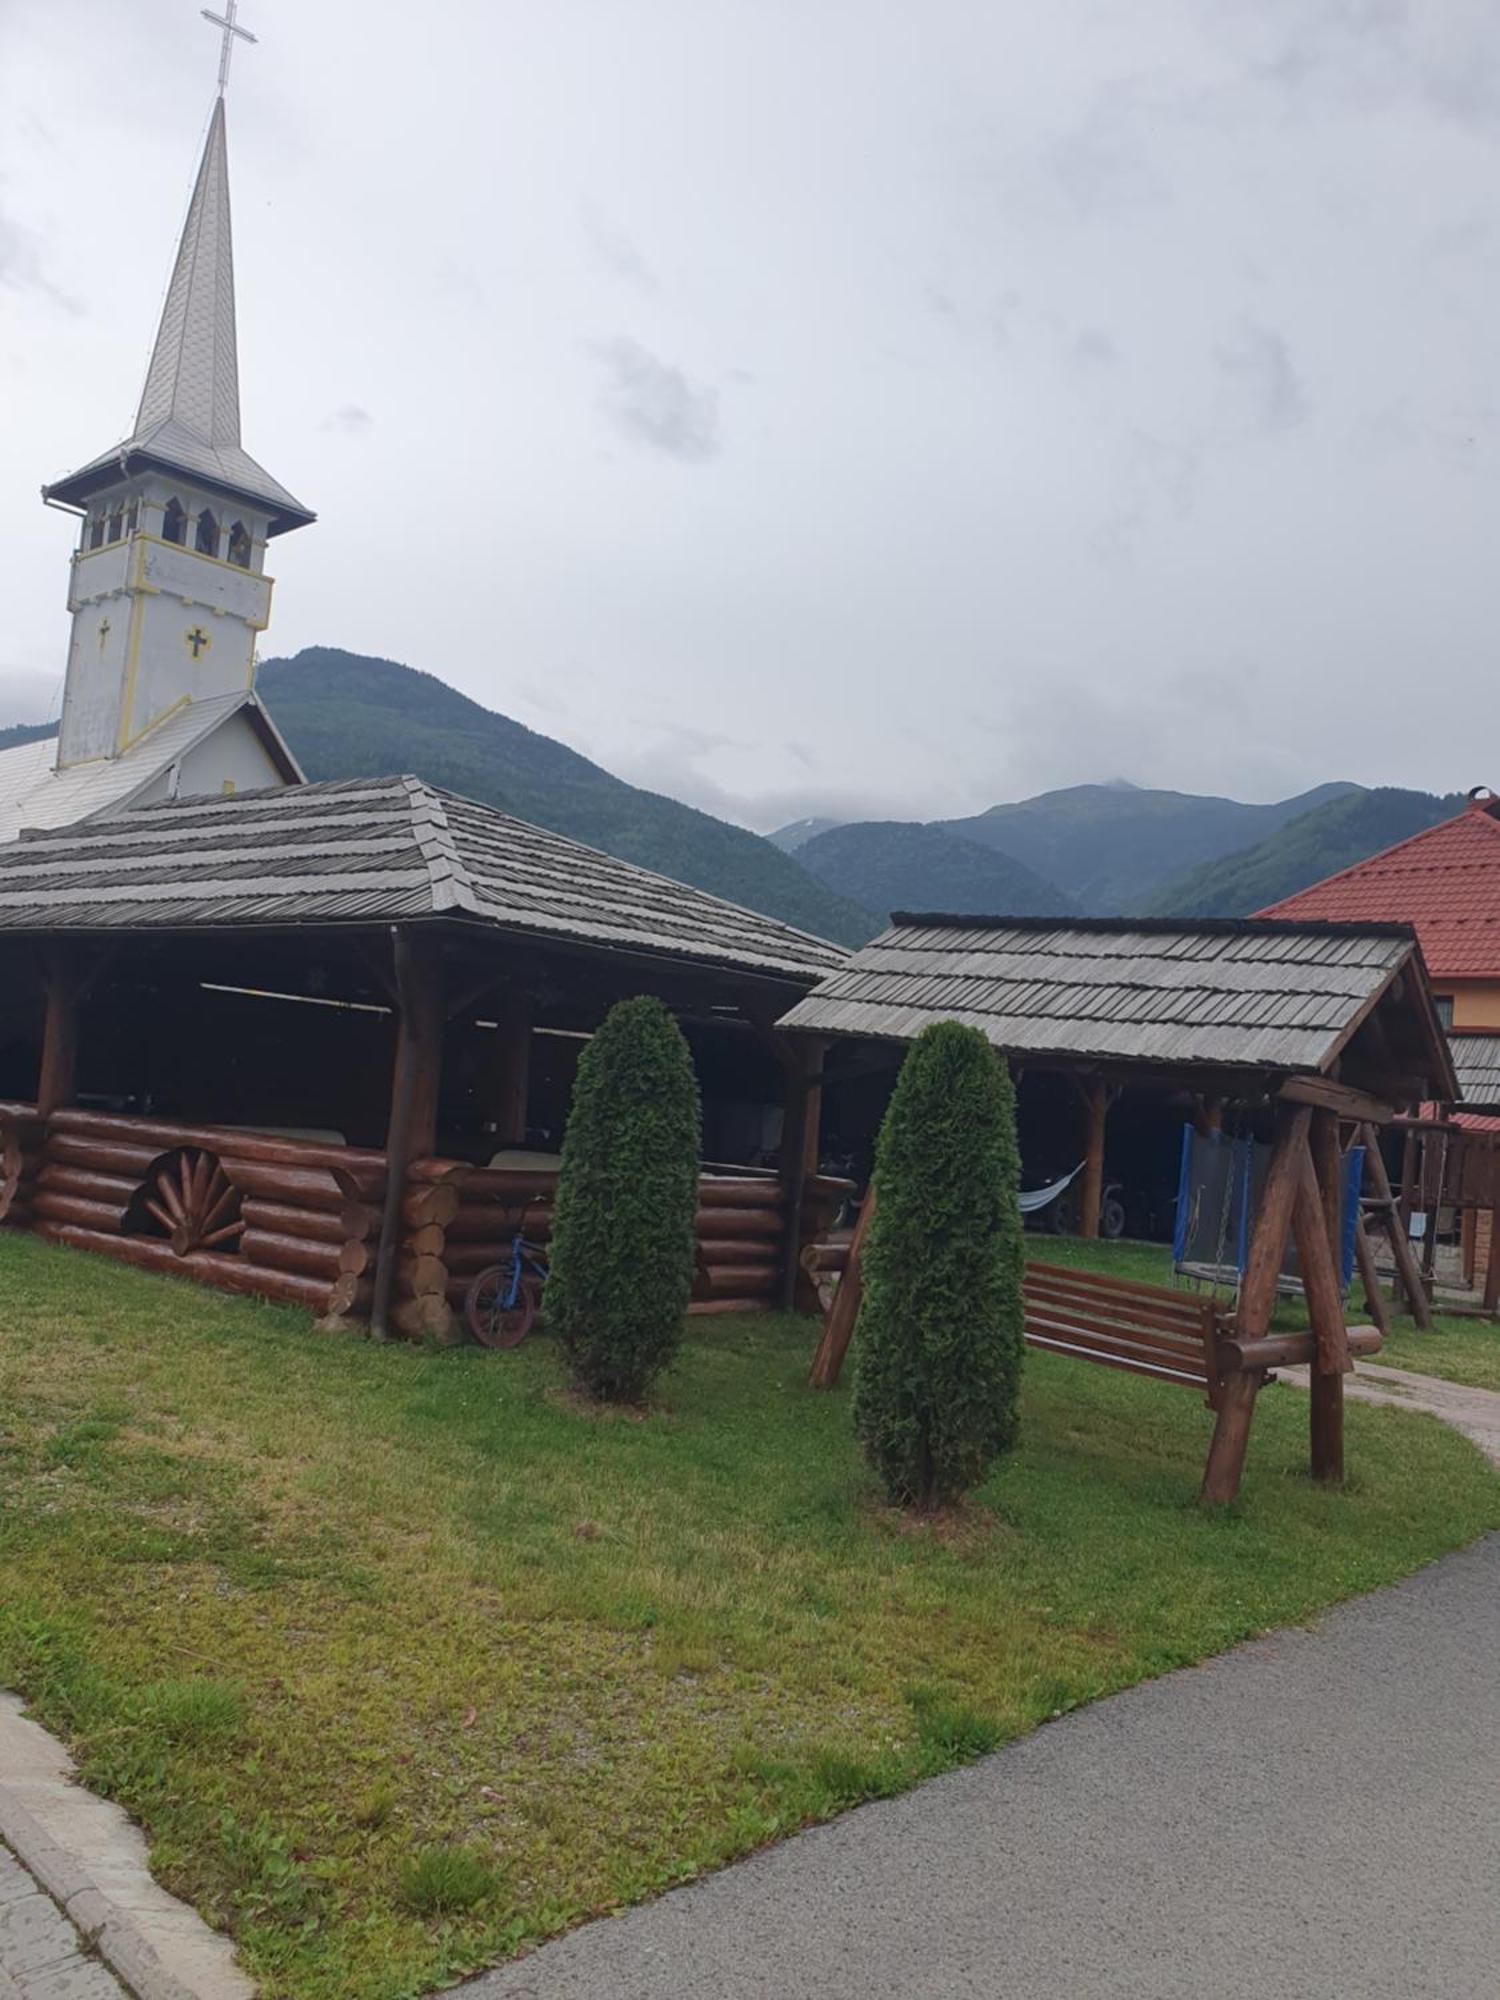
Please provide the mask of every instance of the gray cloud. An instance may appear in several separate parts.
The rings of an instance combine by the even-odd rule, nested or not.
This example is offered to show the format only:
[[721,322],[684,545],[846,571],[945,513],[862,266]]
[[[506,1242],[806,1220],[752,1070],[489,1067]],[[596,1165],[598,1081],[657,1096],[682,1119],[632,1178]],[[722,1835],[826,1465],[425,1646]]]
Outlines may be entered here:
[[71,315],[82,311],[80,302],[56,286],[47,276],[41,243],[37,234],[0,206],[0,285],[15,291],[37,293]]
[[349,403],[340,406],[324,419],[320,427],[323,431],[330,431],[348,435],[358,435],[370,429],[375,422],[371,413],[360,405]]
[[1307,420],[1308,404],[1285,337],[1274,329],[1247,319],[1216,347],[1215,358],[1234,395],[1235,402],[1256,428],[1267,433],[1292,429]]
[[[444,15],[463,63],[415,65],[399,36],[347,37],[345,9],[288,7],[236,61],[230,115],[246,447],[320,511],[318,526],[276,542],[272,653],[326,641],[412,661],[618,768],[754,824],[809,812],[931,818],[1059,784],[1115,777],[1264,796],[1330,775],[1448,789],[1481,778],[1446,734],[1389,728],[1436,647],[1454,712],[1494,716],[1491,516],[1500,465],[1497,0],[1085,0],[1034,9],[932,0],[917,13],[855,1],[518,9],[454,0]],[[62,601],[72,526],[37,502],[38,484],[105,448],[130,422],[212,92],[215,38],[179,0],[0,0],[0,264],[5,661],[37,674],[10,712],[46,713],[68,641]],[[732,75],[753,112],[754,144],[743,143],[718,84]],[[130,161],[132,228],[100,195]],[[399,105],[400,144],[370,124],[370,103]],[[62,314],[46,285],[89,291],[86,313]],[[349,408],[374,413],[375,430],[324,421]],[[698,739],[663,743],[657,720],[676,719]]]
[[680,368],[664,362],[632,338],[620,336],[593,349],[608,375],[602,395],[603,406],[615,425],[629,438],[687,462],[703,462],[716,456],[721,449],[718,394],[713,388],[693,383]]
[[583,211],[583,225],[587,239],[604,269],[644,294],[655,294],[659,288],[658,279],[637,246],[627,233],[591,206],[586,205]]
[[1335,100],[1371,111],[1399,102],[1418,103],[1438,115],[1467,125],[1490,126],[1500,121],[1500,15],[1489,0],[1220,0],[1223,26],[1247,61],[1250,74],[1309,107]]

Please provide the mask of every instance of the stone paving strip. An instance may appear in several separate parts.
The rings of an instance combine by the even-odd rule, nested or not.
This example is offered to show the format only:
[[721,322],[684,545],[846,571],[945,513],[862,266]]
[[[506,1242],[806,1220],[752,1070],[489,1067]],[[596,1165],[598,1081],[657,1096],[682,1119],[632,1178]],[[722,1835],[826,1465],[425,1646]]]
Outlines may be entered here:
[[[1432,1414],[1469,1438],[1492,1463],[1500,1467],[1500,1393],[1362,1360],[1353,1374],[1345,1378],[1345,1395],[1349,1399]],[[1277,1377],[1305,1390],[1309,1385],[1309,1370],[1304,1367],[1276,1369]]]
[[80,1787],[64,1746],[24,1715],[18,1698],[0,1693],[0,1843],[0,1860],[10,1862],[0,1881],[0,2000],[140,2000],[253,2000],[254,1985],[234,1962],[232,1945],[150,1877],[142,1833],[122,1810]]
[[125,2000],[125,1989],[91,1952],[87,1941],[6,1847],[0,1846],[0,2000]]

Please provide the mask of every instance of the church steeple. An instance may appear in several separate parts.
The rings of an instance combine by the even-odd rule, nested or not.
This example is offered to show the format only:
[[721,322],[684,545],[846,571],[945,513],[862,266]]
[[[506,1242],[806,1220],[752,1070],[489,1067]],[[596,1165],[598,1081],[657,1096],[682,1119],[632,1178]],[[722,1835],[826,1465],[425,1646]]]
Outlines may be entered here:
[[219,97],[215,106],[136,419],[134,435],[139,438],[168,423],[181,426],[214,449],[241,445],[233,267],[224,100]]
[[126,440],[43,490],[46,499],[84,515],[68,601],[74,619],[58,753],[58,769],[92,758],[117,756],[183,703],[251,689],[257,637],[269,621],[271,580],[263,574],[267,540],[316,518],[241,446],[234,282],[224,91],[233,39],[254,40],[235,20],[236,0],[228,0],[223,16],[203,12],[224,34],[219,87],[133,430]]

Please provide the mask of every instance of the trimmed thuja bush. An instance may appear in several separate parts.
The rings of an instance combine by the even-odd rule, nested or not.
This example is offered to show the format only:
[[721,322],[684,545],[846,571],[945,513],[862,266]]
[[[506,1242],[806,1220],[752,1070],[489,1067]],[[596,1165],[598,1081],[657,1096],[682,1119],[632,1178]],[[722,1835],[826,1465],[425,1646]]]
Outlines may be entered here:
[[700,1124],[698,1092],[689,1049],[675,1021],[657,999],[644,996],[616,1004],[588,1046],[579,1065],[565,1137],[550,1246],[544,1311],[579,1386],[598,1399],[637,1403],[677,1350],[693,1281]]
[[862,1256],[864,1295],[858,1322],[854,1420],[861,1443],[894,1502],[927,1510],[941,1506],[981,1482],[995,1457],[1015,1440],[1022,1343],[1022,1251],[1014,1093],[1007,1068],[980,1033],[951,1021],[930,1026],[915,1040],[900,1073],[879,1138],[873,1183],[877,1198]]

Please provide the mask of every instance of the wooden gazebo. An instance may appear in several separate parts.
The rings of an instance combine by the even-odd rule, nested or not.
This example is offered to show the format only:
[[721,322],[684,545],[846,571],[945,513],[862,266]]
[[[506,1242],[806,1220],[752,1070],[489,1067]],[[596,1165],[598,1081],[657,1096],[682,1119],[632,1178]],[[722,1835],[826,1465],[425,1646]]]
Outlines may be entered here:
[[[1342,1377],[1352,1363],[1337,1268],[1344,1143],[1361,1140],[1377,1183],[1376,1206],[1412,1310],[1425,1317],[1426,1297],[1373,1137],[1402,1107],[1455,1090],[1449,1048],[1437,1020],[1416,937],[1408,925],[1118,919],[1072,920],[896,915],[889,930],[835,969],[782,1017],[781,1028],[830,1052],[827,1076],[836,1080],[842,1063],[898,1065],[904,1046],[932,1021],[957,1020],[979,1029],[1016,1070],[1058,1072],[1072,1081],[1083,1108],[1084,1227],[1097,1217],[1108,1109],[1120,1088],[1145,1085],[1192,1101],[1201,1120],[1215,1123],[1230,1105],[1258,1117],[1273,1144],[1232,1322],[1205,1335],[1208,1361],[1187,1359],[1171,1294],[1131,1305],[1127,1295],[1153,1289],[1091,1279],[1093,1292],[1113,1285],[1118,1297],[1086,1299],[1076,1274],[1053,1273],[1028,1290],[1028,1338],[1057,1346],[1058,1314],[1072,1318],[1067,1351],[1170,1378],[1206,1380],[1216,1419],[1204,1493],[1223,1500],[1236,1490],[1256,1394],[1268,1367],[1296,1358],[1292,1344],[1267,1338],[1288,1236],[1294,1236],[1312,1332],[1312,1467],[1319,1478],[1341,1475]],[[812,1374],[815,1383],[834,1380],[853,1326],[863,1214]],[[1384,1308],[1362,1215],[1355,1225],[1360,1268],[1372,1316],[1383,1327]],[[1033,1302],[1046,1289],[1045,1328],[1032,1328]]]
[[818,1055],[774,1028],[787,1006],[847,956],[842,948],[405,776],[169,803],[20,840],[0,852],[0,1215],[62,1242],[410,1333],[443,1336],[471,1272],[497,1252],[505,1209],[531,1207],[530,1227],[545,1232],[555,1152],[578,1048],[617,998],[656,993],[685,1025],[703,1078],[706,1121],[697,1310],[769,1305],[792,1297],[799,1238],[840,1191],[817,1181]]

